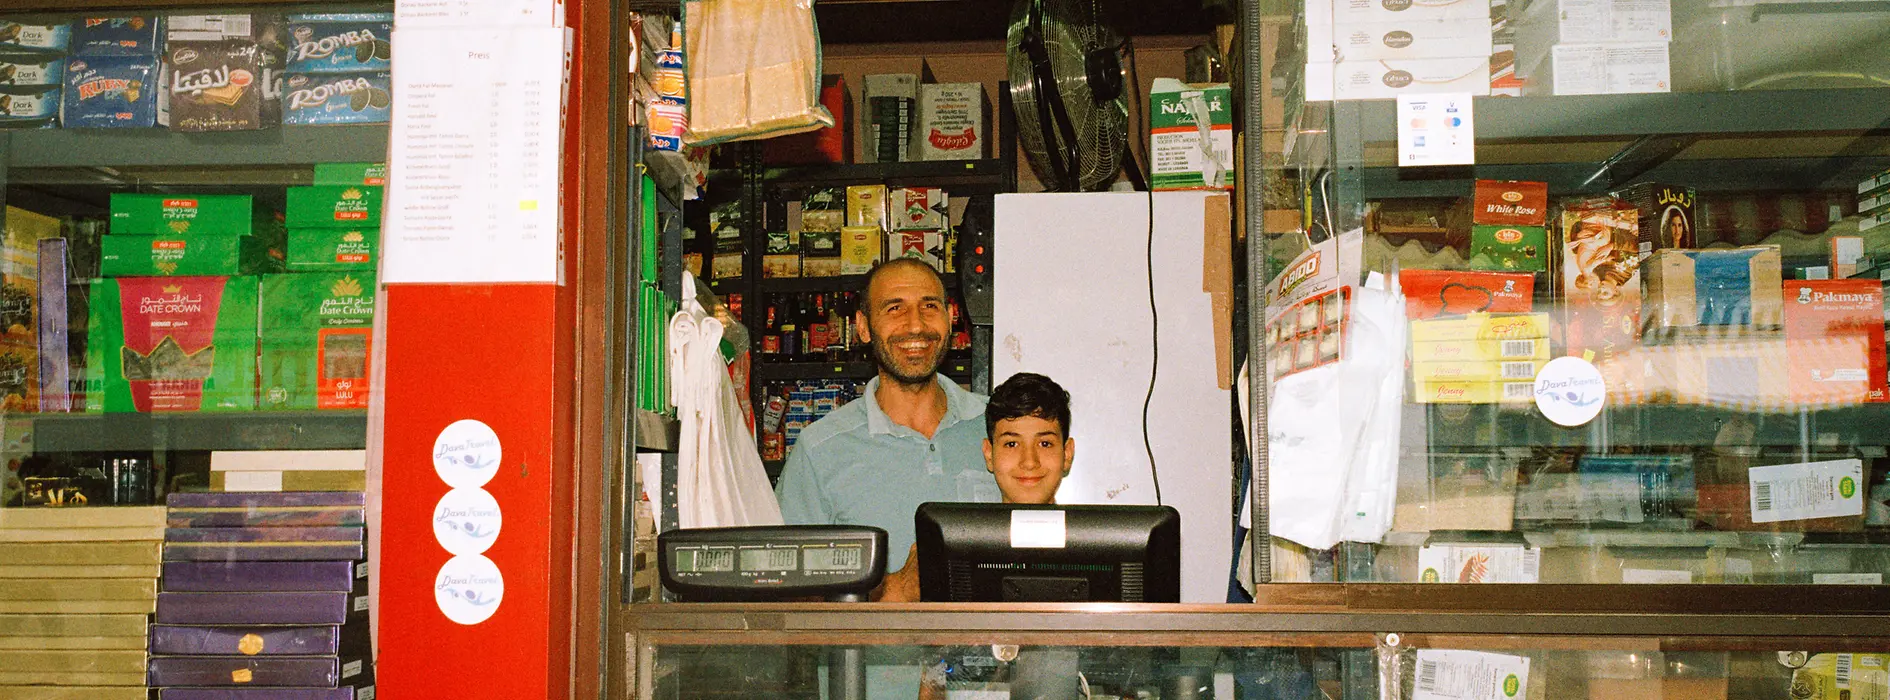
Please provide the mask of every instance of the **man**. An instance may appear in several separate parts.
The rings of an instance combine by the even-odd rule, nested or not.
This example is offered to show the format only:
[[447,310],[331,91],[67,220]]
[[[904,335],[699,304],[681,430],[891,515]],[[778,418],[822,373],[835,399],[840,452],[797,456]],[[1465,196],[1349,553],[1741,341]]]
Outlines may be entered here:
[[[987,435],[981,446],[986,469],[995,476],[1004,503],[1027,504],[1054,504],[1056,492],[1073,465],[1075,441],[1067,436],[1071,418],[1069,393],[1046,376],[1033,373],[1017,373],[992,390],[983,416]],[[916,550],[908,552],[904,567],[888,575],[872,599],[883,602],[914,602],[920,600]]]
[[999,499],[996,484],[981,455],[985,398],[968,392],[937,373],[951,334],[949,305],[942,280],[930,266],[916,259],[902,258],[879,265],[869,275],[855,321],[878,366],[878,376],[868,384],[865,395],[801,430],[776,489],[784,520],[790,524],[852,524],[878,527],[888,531],[888,553],[906,553],[914,543],[914,511],[927,501],[992,502]]

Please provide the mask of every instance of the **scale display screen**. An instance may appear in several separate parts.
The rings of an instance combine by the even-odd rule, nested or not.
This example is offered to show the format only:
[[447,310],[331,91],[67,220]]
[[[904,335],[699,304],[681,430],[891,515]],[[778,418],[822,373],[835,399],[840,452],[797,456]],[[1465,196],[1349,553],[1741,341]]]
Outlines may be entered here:
[[804,551],[804,568],[811,571],[857,570],[863,566],[862,547],[831,547],[829,548],[810,548]]
[[683,601],[789,600],[819,597],[834,601],[862,601],[886,574],[886,532],[878,528],[830,525],[796,525],[682,529],[661,533],[658,538],[662,584]]
[[731,549],[698,549],[696,550],[680,550],[675,553],[675,567],[678,572],[689,573],[725,572],[733,571],[735,562],[735,551]]
[[784,548],[772,549],[746,549],[741,552],[741,569],[745,571],[793,571],[799,569],[796,549]]

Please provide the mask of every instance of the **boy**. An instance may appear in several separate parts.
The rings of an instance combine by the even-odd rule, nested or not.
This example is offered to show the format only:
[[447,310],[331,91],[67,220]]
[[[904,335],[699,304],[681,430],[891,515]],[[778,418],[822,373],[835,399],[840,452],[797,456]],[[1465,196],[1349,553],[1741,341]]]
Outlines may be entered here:
[[[1017,373],[993,390],[985,409],[987,436],[982,446],[987,469],[994,475],[1005,503],[1030,504],[1054,504],[1056,491],[1073,464],[1075,443],[1067,434],[1071,419],[1069,393],[1049,378],[1035,373]],[[917,602],[919,596],[916,544],[910,549],[906,566],[888,576],[872,600],[884,602]]]

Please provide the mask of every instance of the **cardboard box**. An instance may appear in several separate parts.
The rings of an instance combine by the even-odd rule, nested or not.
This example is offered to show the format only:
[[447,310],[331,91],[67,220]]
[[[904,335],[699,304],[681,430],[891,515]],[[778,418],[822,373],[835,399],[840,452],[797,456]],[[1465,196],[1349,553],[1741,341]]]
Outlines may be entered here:
[[1527,69],[1525,95],[1579,95],[1657,93],[1671,92],[1669,45],[1666,41],[1620,44],[1562,44],[1554,46],[1545,57],[1532,64],[1518,63]]
[[1688,249],[1697,247],[1695,202],[1696,192],[1689,187],[1649,183],[1640,183],[1617,192],[1616,196],[1636,207],[1640,214],[1640,235],[1639,252],[1644,257],[1659,249]]
[[939,230],[947,228],[950,222],[949,197],[944,189],[933,187],[894,188],[889,195],[890,229],[898,231],[916,231]]
[[1595,362],[1605,361],[1637,345],[1641,328],[1641,273],[1638,252],[1638,210],[1617,200],[1607,198],[1566,205],[1559,218],[1561,292],[1565,301],[1564,346],[1569,355],[1596,352]]
[[1745,328],[1774,328],[1782,324],[1780,253],[1777,246],[1753,246],[1735,249],[1689,250],[1658,250],[1643,264],[1646,280],[1646,323],[1649,331],[1709,326],[1731,326]]
[[158,94],[162,88],[160,62],[156,56],[111,56],[70,59],[67,64],[60,121],[67,128],[147,128],[162,125],[159,119]]
[[107,235],[100,238],[100,277],[176,276],[221,276],[258,274],[279,270],[265,243],[253,236],[212,236],[178,237],[132,235]]
[[78,56],[156,56],[159,52],[159,40],[162,35],[163,17],[156,15],[136,15],[111,17],[82,17],[73,23],[71,53]]
[[1467,340],[1420,342],[1412,344],[1412,362],[1491,362],[1511,360],[1550,360],[1550,347],[1546,338],[1529,339],[1495,340]]
[[[22,412],[34,411],[40,403],[41,362],[39,337],[43,326],[64,327],[66,319],[62,316],[50,324],[40,324],[41,284],[41,241],[59,238],[63,229],[61,220],[14,207],[6,207],[3,233],[0,237],[0,410]],[[56,298],[63,301],[62,290]]]
[[918,258],[928,263],[936,270],[945,271],[944,261],[948,259],[946,249],[947,234],[944,230],[908,231],[894,231],[888,235],[886,258],[891,259],[906,257]]
[[1783,320],[1790,362],[1788,367],[1793,396],[1809,399],[1839,385],[1855,387],[1868,402],[1890,401],[1890,391],[1886,391],[1886,368],[1883,285],[1879,280],[1866,279],[1783,282]]
[[1450,0],[1432,3],[1402,2],[1389,2],[1382,0],[1304,0],[1305,15],[1309,24],[1349,25],[1394,22],[1444,21],[1476,19],[1487,20],[1491,17],[1491,2],[1487,0]]
[[1669,42],[1673,37],[1670,0],[1539,0],[1530,4],[1517,23],[1518,43],[1549,45],[1569,43],[1583,43]]
[[1534,339],[1548,337],[1550,325],[1547,313],[1507,314],[1487,314],[1477,313],[1458,318],[1422,320],[1413,321],[1409,329],[1413,343],[1443,341]]
[[1521,359],[1493,361],[1415,362],[1412,367],[1413,378],[1417,381],[1430,383],[1453,382],[1532,382],[1546,360]]
[[252,198],[248,195],[193,195],[113,193],[110,199],[110,234],[117,235],[248,235],[252,232]]
[[339,227],[377,227],[381,221],[383,188],[368,186],[312,186],[288,188],[284,222],[290,228]]
[[[1150,95],[1150,184],[1154,190],[1233,189],[1233,101],[1230,87],[1226,83],[1188,84],[1169,78],[1155,78]],[[1204,115],[1208,126],[1204,135],[1200,123]]]
[[387,71],[391,69],[392,46],[391,39],[392,25],[390,21],[354,21],[292,22],[288,25],[288,70],[300,73],[341,73]]
[[847,187],[846,194],[847,201],[846,208],[847,215],[846,226],[853,227],[872,227],[885,229],[888,218],[888,191],[885,185],[857,185]]
[[279,100],[271,102],[264,66],[269,62],[255,42],[233,40],[220,42],[171,42],[166,48],[171,128],[178,131],[200,132],[253,130],[275,125],[281,117]]
[[974,160],[986,157],[986,133],[989,111],[982,83],[965,83],[928,84],[920,86],[910,160],[921,161],[956,160]]
[[1419,583],[1538,583],[1540,565],[1540,550],[1523,544],[1428,544],[1419,550]]
[[1546,228],[1538,226],[1493,225],[1476,225],[1472,227],[1471,242],[1472,255],[1467,264],[1471,269],[1480,270],[1538,272],[1547,271],[1548,248]]
[[1334,49],[1345,60],[1367,60],[1487,57],[1494,53],[1490,18],[1469,17],[1458,19],[1404,20],[1400,21],[1335,25],[1307,20],[1308,44],[1318,56],[1325,56],[1327,47]]
[[1413,402],[1423,404],[1489,404],[1534,401],[1534,381],[1520,382],[1480,381],[1421,381],[1415,383],[1412,398]]
[[884,245],[882,230],[876,226],[848,226],[841,231],[841,275],[860,275],[868,273],[880,262]]
[[1475,183],[1472,218],[1473,223],[1515,226],[1543,226],[1546,222],[1548,199],[1546,182],[1479,180]]
[[1427,319],[1478,313],[1525,313],[1532,310],[1534,278],[1531,274],[1414,269],[1402,271],[1400,277],[1408,318]]
[[762,277],[767,278],[797,278],[801,276],[801,259],[799,253],[789,253],[785,254],[774,254],[764,255],[762,259]]
[[65,56],[25,53],[0,53],[0,86],[46,87],[63,85],[66,67],[66,60]]
[[286,43],[283,38],[271,36],[283,33],[282,19],[280,15],[255,13],[173,15],[166,17],[165,38],[170,42],[245,40],[260,40],[267,39],[272,43]]
[[[1397,503],[1394,510],[1393,530],[1401,532],[1422,532],[1435,530],[1508,531],[1514,527],[1513,515],[1519,460],[1512,454],[1434,452],[1424,456],[1422,469],[1411,469],[1408,461],[1401,469]],[[1407,480],[1408,475],[1420,478]]]
[[89,332],[86,368],[86,407],[88,412],[246,411],[255,409],[258,281],[252,277],[135,277],[99,280],[91,285]]
[[865,108],[864,141],[859,160],[864,163],[897,162],[908,160],[919,91],[919,76],[912,74],[873,74],[865,76],[863,97]]
[[391,115],[391,75],[386,72],[323,74],[291,73],[286,76],[283,98],[283,124],[296,125],[369,123],[388,123]]
[[314,176],[311,184],[318,186],[344,186],[348,185],[361,186],[383,186],[387,184],[387,165],[383,163],[319,163],[314,165]]
[[1306,68],[1306,101],[1389,99],[1405,94],[1468,93],[1474,96],[1488,96],[1490,89],[1490,58],[1407,59],[1308,64]]
[[261,283],[260,374],[258,408],[266,410],[366,409],[369,396],[370,335],[377,294],[374,273],[368,271],[348,273],[308,273],[264,276]]
[[1865,178],[1859,182],[1856,190],[1858,195],[1866,195],[1881,191],[1890,190],[1890,170],[1886,170],[1873,176]]
[[286,269],[295,272],[372,271],[377,269],[380,230],[370,227],[357,228],[319,228],[297,229],[288,231],[286,249]]

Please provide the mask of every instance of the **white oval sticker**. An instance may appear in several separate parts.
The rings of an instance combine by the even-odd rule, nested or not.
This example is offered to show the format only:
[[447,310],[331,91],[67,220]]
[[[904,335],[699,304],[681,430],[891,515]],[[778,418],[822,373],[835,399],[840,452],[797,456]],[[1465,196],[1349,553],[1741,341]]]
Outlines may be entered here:
[[1534,387],[1534,399],[1539,410],[1546,418],[1559,425],[1572,427],[1586,424],[1597,416],[1605,405],[1606,393],[1605,379],[1593,364],[1579,357],[1565,356],[1547,362],[1536,376]]
[[482,487],[494,477],[502,460],[502,450],[498,436],[490,427],[478,420],[466,419],[454,422],[440,432],[433,449],[433,462],[437,473],[446,484],[456,489]]
[[501,571],[492,561],[481,555],[455,556],[445,563],[436,578],[436,603],[446,617],[457,624],[474,625],[484,622],[496,612],[504,596],[504,581]]
[[433,516],[434,533],[438,542],[445,550],[454,555],[480,555],[493,545],[502,527],[502,513],[499,505],[492,495],[480,488],[464,488],[448,491],[436,506]]

